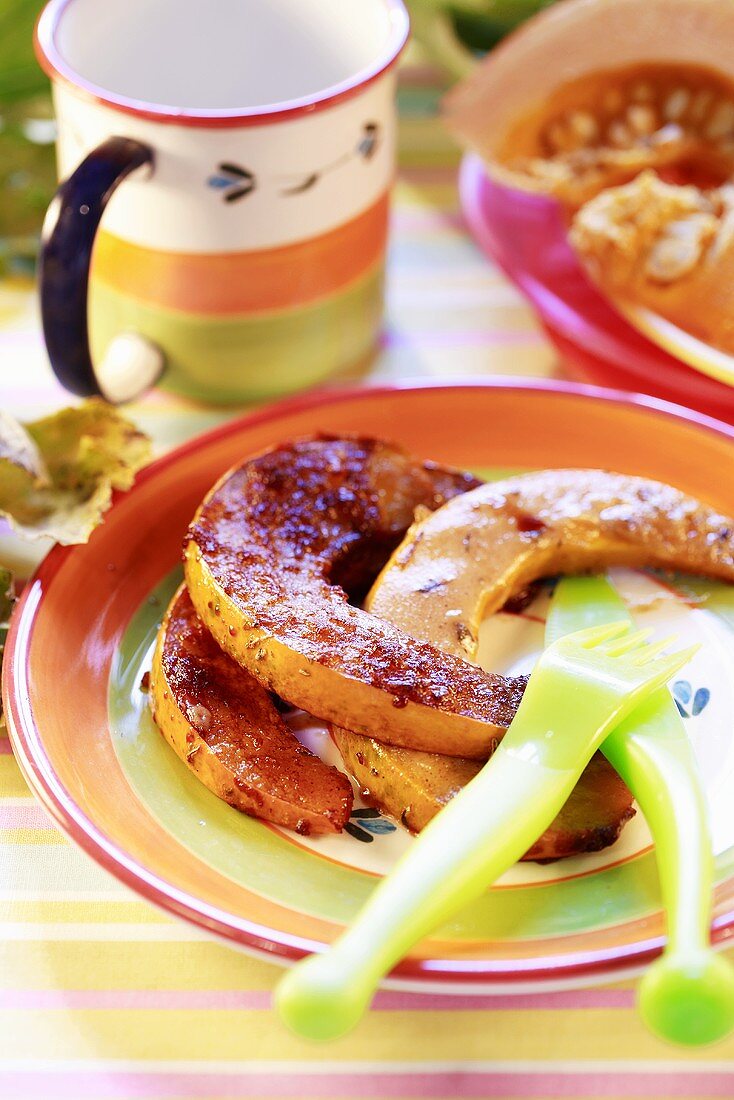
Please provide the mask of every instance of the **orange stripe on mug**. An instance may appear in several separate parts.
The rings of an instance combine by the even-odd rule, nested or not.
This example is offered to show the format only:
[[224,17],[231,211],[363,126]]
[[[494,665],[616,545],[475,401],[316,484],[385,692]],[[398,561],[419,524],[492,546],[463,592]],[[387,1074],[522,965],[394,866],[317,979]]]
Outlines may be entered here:
[[267,311],[289,308],[326,297],[342,289],[378,261],[384,250],[387,236],[388,198],[386,193],[379,201],[357,217],[323,235],[278,248],[229,253],[182,253],[154,250],[130,242],[103,230],[98,233],[92,264],[92,277],[134,298],[171,309],[217,315]]

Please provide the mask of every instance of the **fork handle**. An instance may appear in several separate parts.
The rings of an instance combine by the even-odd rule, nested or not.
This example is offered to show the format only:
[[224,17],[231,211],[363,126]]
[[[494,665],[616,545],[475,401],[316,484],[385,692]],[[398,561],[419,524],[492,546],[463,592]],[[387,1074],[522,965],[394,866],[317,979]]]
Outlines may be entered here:
[[[699,776],[698,765],[688,736],[681,727],[680,737],[674,735],[667,713],[673,704],[666,689],[654,693],[609,735],[603,745],[604,754],[633,792],[642,809],[655,842],[661,893],[668,916],[668,948],[677,952],[692,952],[708,946],[713,872],[712,846],[708,825],[708,811]],[[664,738],[659,735],[663,729],[670,731]]]
[[[662,1038],[697,1046],[723,1037],[734,1028],[734,970],[728,960],[714,954],[710,944],[711,895],[713,876],[713,861],[706,806],[694,753],[684,729],[676,737],[667,715],[673,705],[668,692],[660,690],[639,706],[632,715],[610,734],[603,745],[604,753],[634,793],[644,813],[655,842],[661,891],[668,922],[668,942],[661,957],[649,967],[641,982],[639,992],[640,1012],[648,1026]],[[672,731],[661,738],[662,730]]]
[[569,796],[585,763],[581,759],[575,769],[552,770],[502,750],[501,745],[483,769],[422,831],[388,877],[379,884],[353,924],[326,953],[303,960],[282,979],[276,993],[276,1005],[282,1019],[297,1033],[316,1040],[335,1038],[351,1029],[363,1015],[380,980],[413,945],[477,897],[526,852],[552,821]]

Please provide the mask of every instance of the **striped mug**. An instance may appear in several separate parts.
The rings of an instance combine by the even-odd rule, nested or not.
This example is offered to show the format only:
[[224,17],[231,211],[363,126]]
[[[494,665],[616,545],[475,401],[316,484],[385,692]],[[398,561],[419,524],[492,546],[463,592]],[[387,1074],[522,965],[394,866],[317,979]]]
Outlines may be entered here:
[[195,398],[221,403],[260,400],[314,384],[369,359],[381,322],[389,191],[394,171],[395,63],[409,32],[403,0],[85,0],[50,0],[39,20],[35,39],[39,60],[52,80],[58,135],[59,188],[44,225],[39,276],[44,337],[52,367],[67,389],[123,402],[157,382]]

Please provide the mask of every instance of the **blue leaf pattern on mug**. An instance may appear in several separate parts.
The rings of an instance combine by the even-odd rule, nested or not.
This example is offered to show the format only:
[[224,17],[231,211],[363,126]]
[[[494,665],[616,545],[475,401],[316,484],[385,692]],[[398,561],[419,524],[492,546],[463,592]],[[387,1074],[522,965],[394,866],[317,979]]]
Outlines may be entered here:
[[380,139],[380,128],[377,122],[370,121],[363,124],[357,144],[342,153],[329,163],[321,165],[305,172],[287,173],[262,180],[244,166],[231,162],[218,163],[216,172],[207,178],[207,186],[221,192],[224,201],[230,203],[238,201],[254,191],[260,185],[278,186],[280,195],[289,196],[300,195],[311,190],[325,174],[335,171],[356,157],[366,161],[371,160],[378,148]]
[[242,166],[228,162],[223,162],[217,165],[217,173],[207,178],[207,186],[222,191],[224,200],[229,203],[239,200],[252,192],[256,186],[256,179],[254,174]]
[[373,156],[377,147],[379,127],[375,122],[370,122],[365,124],[362,137],[358,145],[357,150],[361,156],[368,160]]

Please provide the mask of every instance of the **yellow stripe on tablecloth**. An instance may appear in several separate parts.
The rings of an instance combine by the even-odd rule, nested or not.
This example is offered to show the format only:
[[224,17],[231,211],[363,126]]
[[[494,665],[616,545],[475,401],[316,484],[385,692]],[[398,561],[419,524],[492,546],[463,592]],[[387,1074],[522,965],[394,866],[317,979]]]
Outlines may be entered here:
[[407,209],[413,207],[447,208],[452,209],[456,208],[455,182],[451,180],[433,180],[429,182],[416,179],[416,173],[408,174],[399,182],[399,201],[401,206]]
[[0,989],[11,990],[54,988],[80,990],[169,990],[192,991],[200,989],[215,990],[269,990],[282,971],[271,964],[236,952],[224,945],[208,940],[186,943],[150,943],[132,939],[122,946],[113,942],[61,942],[31,941],[8,943],[0,937]]
[[51,901],[44,898],[36,900],[0,900],[0,941],[3,936],[3,924],[23,922],[33,924],[111,923],[172,924],[172,919],[161,910],[142,900],[138,900],[130,893],[118,899],[102,899],[97,901],[60,899]]
[[7,941],[77,941],[86,942],[111,941],[119,944],[130,941],[171,942],[195,942],[205,934],[190,922],[169,920],[164,922],[118,921],[97,922],[88,920],[81,922],[6,922],[0,925],[0,933]]
[[0,854],[5,847],[22,847],[38,845],[48,846],[67,845],[66,840],[49,818],[49,825],[32,828],[20,828],[0,829]]
[[[362,1061],[367,1051],[377,1064],[397,1062],[418,1067],[444,1062],[474,1063],[493,1060],[504,1061],[511,1052],[513,1063],[555,1065],[582,1057],[591,1070],[595,1061],[607,1061],[618,1055],[646,1063],[728,1064],[734,1054],[734,1039],[727,1040],[712,1049],[685,1049],[668,1047],[643,1030],[634,1011],[604,1011],[522,1012],[501,1010],[494,1012],[376,1012],[367,1016],[356,1031],[328,1046],[329,1062]],[[192,1061],[281,1062],[286,1064],[295,1060],[318,1064],[324,1060],[325,1048],[289,1034],[268,1011],[210,1010],[204,1015],[187,1011],[104,1010],[0,1011],[0,1059],[30,1059],[42,1052],[45,1059],[72,1059],[108,1057],[126,1060],[166,1060],[184,1056]],[[197,1028],[196,1020],[207,1022]]]
[[[189,942],[145,942],[140,939],[126,940],[123,951],[114,941],[17,941],[11,944],[0,937],[0,989],[42,989],[54,984],[61,988],[99,990],[167,990],[190,991],[201,989],[213,991],[270,990],[282,973],[282,969],[268,962],[237,952],[212,940],[202,939]],[[631,983],[604,987],[607,992],[618,991],[622,997],[629,994]],[[90,953],[96,962],[92,969],[89,965]],[[464,1001],[462,1011],[473,1011]],[[420,999],[416,996],[416,1011],[420,1010]],[[497,1012],[504,1006],[497,1001]]]
[[3,801],[9,798],[16,798],[29,797],[29,788],[23,777],[13,756],[9,755],[0,755],[0,797]]
[[[88,1061],[71,1057],[63,1060],[38,1056],[32,1060],[21,1058],[9,1060],[8,1064],[14,1069],[36,1069],[58,1068],[59,1072],[72,1072],[88,1067],[99,1069],[110,1065],[122,1072],[140,1070],[163,1077],[170,1073],[193,1076],[208,1071],[214,1074],[244,1074],[251,1078],[284,1072],[294,1077],[301,1073],[305,1080],[317,1077],[320,1070],[324,1073],[367,1075],[371,1072],[404,1074],[407,1080],[413,1074],[463,1073],[469,1078],[489,1073],[502,1074],[527,1074],[541,1081],[545,1073],[564,1073],[572,1078],[580,1076],[603,1076],[617,1072],[639,1073],[641,1086],[654,1075],[676,1068],[665,1058],[643,1060],[632,1058],[622,1062],[606,1059],[585,1059],[578,1056],[572,1059],[527,1061],[508,1057],[476,1059],[470,1062],[433,1059],[417,1063],[413,1060],[393,1059],[376,1064],[366,1057],[334,1060],[324,1056],[326,1048],[318,1044],[316,1049],[321,1051],[321,1059],[296,1059],[283,1062],[268,1059],[248,1058],[213,1060],[203,1063],[197,1059],[185,1058],[179,1060],[119,1059],[111,1063],[100,1059]],[[728,1060],[719,1059],[705,1063],[697,1062],[685,1068],[698,1071],[703,1087],[708,1079],[719,1073],[733,1072]],[[533,1100],[546,1100],[546,1094],[532,1093]],[[360,1093],[349,1091],[349,1100]]]

